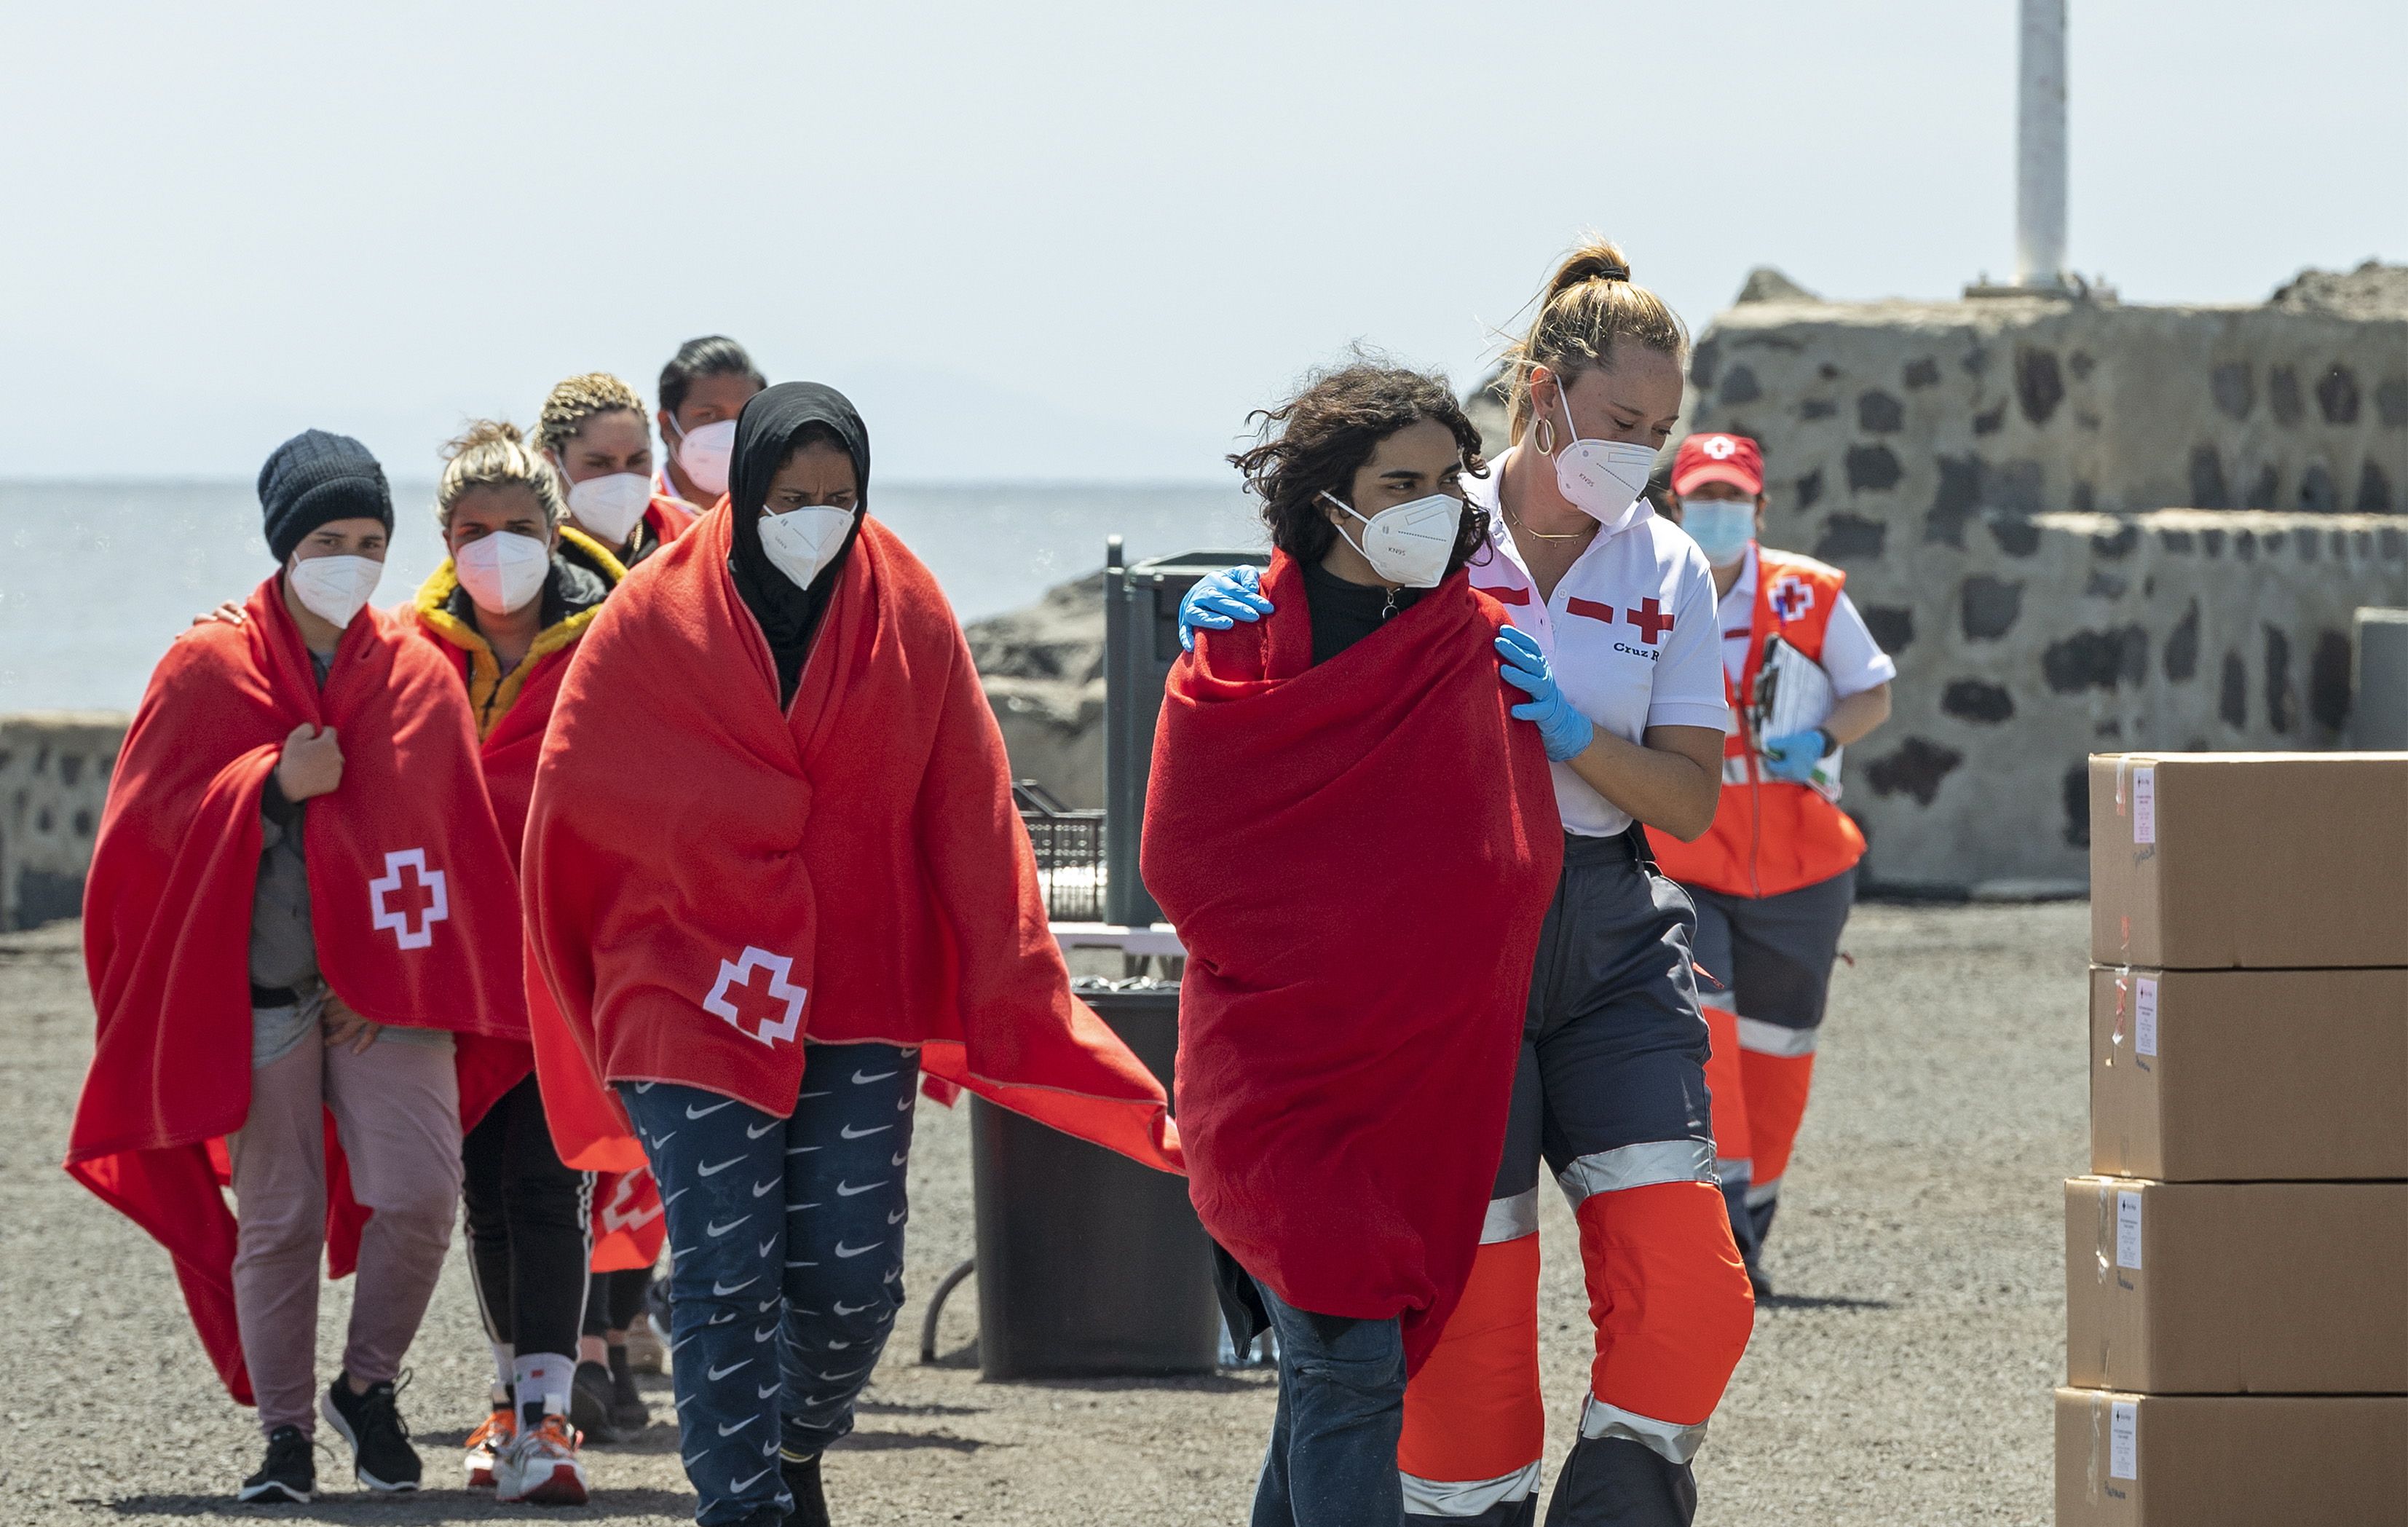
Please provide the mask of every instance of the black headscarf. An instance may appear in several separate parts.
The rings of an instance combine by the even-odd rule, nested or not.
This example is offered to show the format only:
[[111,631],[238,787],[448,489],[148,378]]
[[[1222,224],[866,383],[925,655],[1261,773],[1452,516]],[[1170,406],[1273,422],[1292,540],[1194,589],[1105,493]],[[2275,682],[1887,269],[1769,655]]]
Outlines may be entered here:
[[[778,670],[781,705],[791,701],[813,636],[846,564],[867,509],[870,459],[866,427],[850,401],[837,390],[818,383],[788,382],[767,388],[747,401],[738,418],[728,483],[734,538],[729,566],[738,595],[762,626]],[[761,542],[757,520],[772,482],[802,434],[815,425],[834,435],[850,455],[856,474],[857,501],[853,526],[840,549],[807,588],[798,587],[768,559]]]

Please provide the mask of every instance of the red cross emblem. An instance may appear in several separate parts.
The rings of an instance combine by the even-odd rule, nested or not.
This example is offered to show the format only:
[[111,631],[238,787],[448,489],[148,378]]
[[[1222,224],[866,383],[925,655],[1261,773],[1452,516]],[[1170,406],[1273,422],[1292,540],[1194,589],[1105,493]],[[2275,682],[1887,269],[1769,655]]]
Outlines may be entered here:
[[[766,1045],[793,1041],[798,1031],[808,990],[790,982],[792,958],[748,946],[738,961],[721,960],[717,983],[701,1005],[707,1011],[725,1020],[739,1032]],[[767,977],[757,991],[754,981],[755,972]]]
[[1627,621],[1638,628],[1642,641],[1649,644],[1657,642],[1662,633],[1671,630],[1674,626],[1674,616],[1662,611],[1658,599],[1652,597],[1642,600],[1640,609],[1625,611]]
[[428,947],[433,942],[433,924],[449,919],[446,874],[428,871],[423,848],[387,853],[384,875],[370,882],[373,929],[393,930],[399,947],[406,950]]
[[1783,622],[1793,622],[1801,618],[1813,608],[1815,600],[1813,585],[1794,576],[1786,576],[1776,584],[1770,602],[1775,612]]

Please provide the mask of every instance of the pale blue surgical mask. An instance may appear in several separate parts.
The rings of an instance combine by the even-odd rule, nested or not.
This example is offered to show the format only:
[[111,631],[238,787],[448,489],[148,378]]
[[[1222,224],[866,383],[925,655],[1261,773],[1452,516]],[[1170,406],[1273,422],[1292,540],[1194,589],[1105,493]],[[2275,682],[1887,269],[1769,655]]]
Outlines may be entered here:
[[1756,533],[1756,503],[1752,499],[1707,499],[1684,498],[1682,526],[1696,540],[1712,567],[1727,567],[1741,561]]

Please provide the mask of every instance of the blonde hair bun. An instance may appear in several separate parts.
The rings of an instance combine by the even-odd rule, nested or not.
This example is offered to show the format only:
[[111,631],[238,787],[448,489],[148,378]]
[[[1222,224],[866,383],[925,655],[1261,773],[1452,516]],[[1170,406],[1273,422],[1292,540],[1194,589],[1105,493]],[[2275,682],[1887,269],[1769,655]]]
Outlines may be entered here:
[[1568,385],[1588,370],[1610,365],[1616,345],[1637,345],[1685,362],[1689,340],[1684,324],[1658,295],[1632,281],[1630,263],[1617,243],[1589,235],[1559,262],[1541,292],[1538,314],[1527,332],[1504,352],[1512,436],[1518,441],[1531,416],[1530,376],[1541,366]]
[[519,428],[506,420],[475,420],[444,449],[445,467],[437,492],[437,518],[447,532],[453,509],[460,497],[473,488],[522,488],[533,494],[541,506],[548,524],[556,526],[566,516],[565,487],[550,460],[527,443]]

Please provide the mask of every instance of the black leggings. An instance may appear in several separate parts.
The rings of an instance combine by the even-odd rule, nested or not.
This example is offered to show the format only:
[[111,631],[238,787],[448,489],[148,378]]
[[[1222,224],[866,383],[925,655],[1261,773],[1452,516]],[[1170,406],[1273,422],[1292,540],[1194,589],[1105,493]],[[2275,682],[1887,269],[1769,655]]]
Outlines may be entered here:
[[587,1294],[591,1177],[564,1165],[553,1147],[536,1078],[531,1074],[501,1098],[463,1141],[463,1197],[474,1284],[489,1338],[524,1354],[549,1353],[575,1360]]
[[583,1322],[583,1335],[601,1337],[613,1331],[624,1332],[645,1308],[645,1296],[653,1274],[648,1267],[594,1274]]

